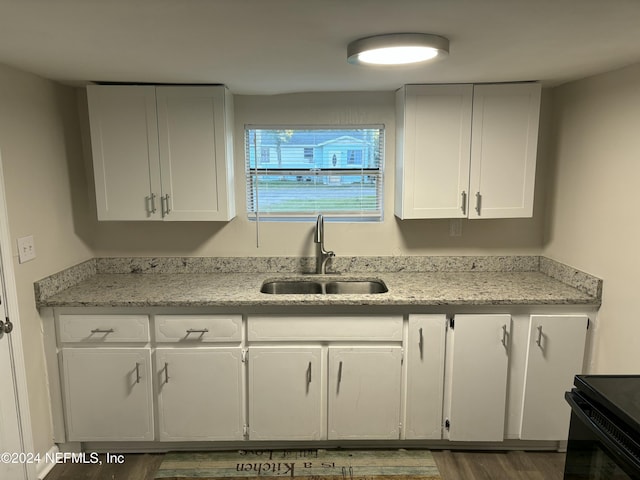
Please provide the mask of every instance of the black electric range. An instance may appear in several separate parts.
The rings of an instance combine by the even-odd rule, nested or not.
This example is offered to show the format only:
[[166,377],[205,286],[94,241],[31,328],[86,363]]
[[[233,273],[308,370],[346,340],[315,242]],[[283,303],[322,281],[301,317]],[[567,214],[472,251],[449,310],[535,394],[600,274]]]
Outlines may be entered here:
[[566,393],[565,397],[571,406],[572,411],[565,469],[565,479],[580,480],[605,479],[609,480],[628,479],[640,479],[640,375],[577,375],[574,381],[575,388]]

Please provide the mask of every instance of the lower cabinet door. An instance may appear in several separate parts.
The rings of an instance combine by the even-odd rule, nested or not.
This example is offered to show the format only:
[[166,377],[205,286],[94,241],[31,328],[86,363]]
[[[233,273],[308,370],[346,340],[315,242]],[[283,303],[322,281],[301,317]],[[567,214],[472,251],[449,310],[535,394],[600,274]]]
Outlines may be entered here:
[[159,440],[167,441],[242,440],[244,420],[242,351],[240,347],[219,348],[157,348],[155,355],[156,377],[158,381]]
[[441,439],[443,423],[442,419],[444,388],[445,343],[447,318],[441,314],[418,314],[409,316],[408,323],[408,334],[405,359],[406,367],[406,400],[404,430],[406,439]]
[[505,427],[507,380],[511,315],[455,315],[453,328],[448,329],[447,362],[446,421],[445,437],[452,441],[503,441],[505,436]]
[[154,439],[153,407],[150,348],[64,348],[62,352],[62,362],[67,436],[69,441],[145,441]]
[[329,347],[328,408],[328,439],[398,439],[400,434],[400,416],[402,347]]
[[248,356],[249,440],[320,440],[326,438],[325,428],[326,416],[324,415],[325,405],[322,400],[326,391],[324,387],[325,378],[322,346],[285,346],[265,347],[250,347]]
[[522,420],[520,438],[524,440],[566,440],[568,435],[571,410],[564,398],[564,393],[572,388],[574,376],[582,373],[588,318],[583,315],[531,315],[529,325],[529,334],[523,399]]

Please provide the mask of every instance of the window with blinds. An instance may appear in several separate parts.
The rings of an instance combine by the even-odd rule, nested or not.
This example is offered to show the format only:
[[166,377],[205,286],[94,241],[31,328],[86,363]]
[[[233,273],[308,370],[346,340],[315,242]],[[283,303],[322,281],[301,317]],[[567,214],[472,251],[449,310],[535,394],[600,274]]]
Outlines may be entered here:
[[384,128],[379,126],[365,126],[310,128],[285,127],[277,128],[264,128],[249,126],[245,130],[245,162],[247,193],[247,209],[249,218],[262,220],[308,220],[322,213],[326,218],[349,221],[381,221],[383,216]]

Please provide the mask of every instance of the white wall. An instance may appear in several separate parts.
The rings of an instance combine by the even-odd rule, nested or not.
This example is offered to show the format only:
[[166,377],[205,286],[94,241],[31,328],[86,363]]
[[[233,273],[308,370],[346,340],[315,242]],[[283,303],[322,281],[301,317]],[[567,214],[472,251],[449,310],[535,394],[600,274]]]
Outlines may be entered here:
[[638,306],[638,275],[640,271],[640,223],[638,185],[640,178],[640,64],[630,67],[568,84],[555,89],[553,102],[555,126],[554,164],[550,166],[550,198],[544,249],[544,255],[595,275],[604,279],[603,301],[594,333],[593,371],[597,373],[640,373],[640,310]]
[[[382,124],[386,125],[385,222],[360,224],[326,223],[326,245],[339,256],[368,255],[539,254],[543,231],[543,194],[538,190],[533,219],[463,221],[463,236],[449,237],[449,220],[397,220],[393,214],[393,202],[395,135],[394,92],[361,92],[357,93],[324,93],[265,96],[235,96],[235,157],[237,217],[229,223],[161,222],[91,222],[90,229],[96,232],[94,245],[96,256],[158,255],[179,256],[282,256],[313,255],[312,235],[313,223],[260,223],[260,248],[256,247],[256,224],[247,220],[244,179],[244,152],[243,137],[245,124],[278,125],[294,123],[306,125],[363,124]],[[539,172],[544,172],[545,158],[539,160]]]
[[[43,350],[41,323],[35,306],[33,282],[93,256],[89,247],[81,237],[82,227],[89,211],[86,206],[87,190],[82,162],[75,96],[74,90],[0,64],[0,147],[2,154],[10,233],[12,242],[25,361],[35,452],[45,453],[52,445],[51,419]],[[27,235],[34,235],[37,258],[31,262],[18,264],[16,238]]]

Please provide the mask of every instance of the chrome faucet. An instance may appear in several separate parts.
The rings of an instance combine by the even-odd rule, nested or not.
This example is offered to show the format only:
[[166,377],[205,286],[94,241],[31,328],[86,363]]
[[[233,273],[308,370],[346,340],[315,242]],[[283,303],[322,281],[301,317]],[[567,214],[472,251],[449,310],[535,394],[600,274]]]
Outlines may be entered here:
[[322,214],[319,214],[316,221],[316,226],[315,230],[314,243],[316,243],[316,274],[326,274],[326,267],[327,263],[331,258],[335,257],[335,253],[332,251],[326,251],[324,248],[324,219]]

